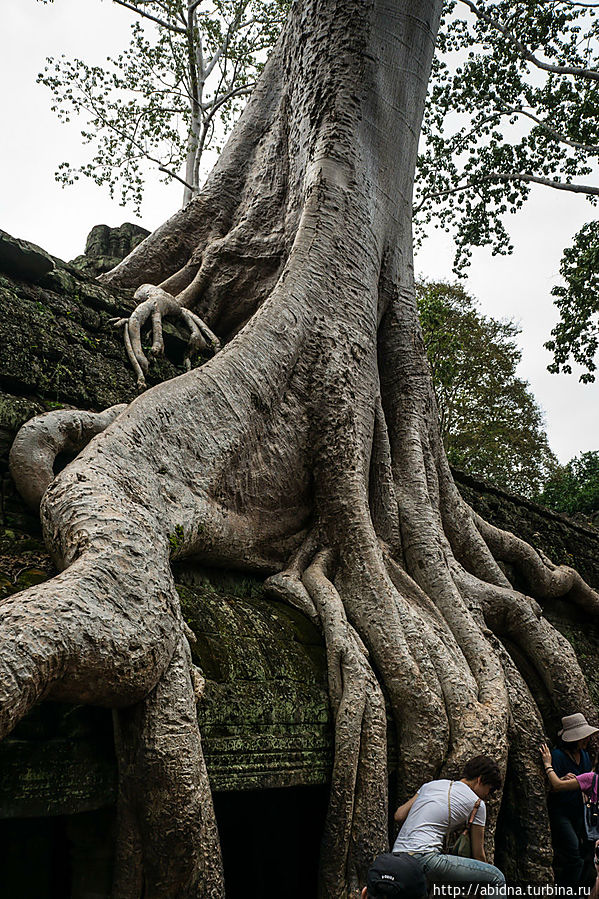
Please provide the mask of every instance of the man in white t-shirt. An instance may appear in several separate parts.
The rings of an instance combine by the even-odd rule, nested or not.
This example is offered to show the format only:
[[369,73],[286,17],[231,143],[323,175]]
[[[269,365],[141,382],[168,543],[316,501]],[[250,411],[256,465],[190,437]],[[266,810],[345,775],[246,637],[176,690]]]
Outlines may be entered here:
[[[413,797],[397,809],[394,820],[402,826],[393,848],[393,853],[409,853],[421,863],[429,887],[435,884],[482,884],[496,888],[505,886],[505,878],[499,869],[487,863],[484,848],[484,834],[486,818],[485,799],[501,786],[501,775],[497,764],[487,756],[476,756],[465,765],[462,779],[458,781],[440,780],[425,783]],[[473,858],[442,854],[443,842],[448,833],[466,825],[472,814],[470,832]],[[488,888],[485,895],[492,895]]]

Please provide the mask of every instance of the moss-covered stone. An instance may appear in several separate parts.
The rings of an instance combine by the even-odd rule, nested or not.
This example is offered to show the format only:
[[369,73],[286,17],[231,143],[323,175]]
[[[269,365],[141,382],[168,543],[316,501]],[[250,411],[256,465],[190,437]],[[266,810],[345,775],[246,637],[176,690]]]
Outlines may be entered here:
[[[198,714],[210,779],[214,790],[248,789],[328,782],[332,760],[332,738],[324,649],[318,630],[297,611],[265,598],[259,580],[195,569],[196,586],[178,586],[184,616],[198,637],[193,650],[194,660],[206,676],[206,689]],[[32,711],[0,746],[0,817],[75,813],[113,802],[116,772],[112,746],[111,716],[102,710],[44,703]],[[49,576],[50,562],[46,559],[48,568],[27,568],[18,575],[34,579]],[[7,593],[21,586],[12,576]],[[4,537],[4,546],[24,538]],[[229,593],[222,584],[235,585]]]
[[6,232],[0,230],[0,271],[7,273],[11,276],[34,282],[53,269],[54,264],[52,257],[39,247],[26,241],[15,238]]
[[325,654],[319,632],[302,615],[280,603],[266,600],[258,581],[238,579],[234,593],[224,593],[217,573],[213,581],[207,572],[205,585],[192,588],[179,586],[184,616],[198,637],[193,652],[194,659],[207,678],[205,694],[198,711],[211,783],[215,789],[254,788],[327,782],[332,762],[331,726],[327,687]]
[[[35,285],[0,274],[1,339],[4,350],[0,359],[0,385],[7,403],[7,397],[29,400],[48,408],[48,404],[62,404],[98,411],[116,403],[131,400],[137,395],[134,374],[125,354],[121,332],[114,329],[108,320],[129,314],[135,305],[130,293],[110,293],[100,285],[58,260],[54,268]],[[148,379],[150,384],[175,376],[184,370],[164,359],[153,360]],[[171,354],[181,362],[185,343],[176,330],[167,328],[166,340],[170,342]]]
[[8,595],[18,592],[35,583],[41,582],[54,574],[55,570],[43,543],[37,522],[33,519],[36,526],[36,533],[28,533],[6,528],[0,530],[0,602]]
[[576,607],[564,600],[554,600],[544,603],[544,613],[547,618],[570,642],[575,652],[590,689],[595,704],[599,708],[599,622],[591,620]]
[[106,225],[96,225],[90,232],[87,238],[84,254],[71,261],[70,265],[92,278],[112,269],[140,243],[151,233],[137,224],[125,223],[118,227],[112,228]]
[[[9,449],[20,426],[34,415],[53,409],[69,407],[99,411],[117,403],[132,401],[137,394],[136,380],[125,352],[121,331],[113,328],[109,320],[129,314],[135,304],[130,292],[110,293],[97,282],[58,259],[52,258],[53,269],[38,277],[36,284],[30,279],[12,276],[0,270],[0,342],[3,348],[0,360],[0,525],[28,530],[34,526],[15,492],[8,470]],[[168,324],[164,328],[167,358],[151,360],[148,381],[150,385],[180,374],[187,336]]]
[[43,702],[32,711],[0,746],[0,818],[70,814],[103,807],[114,802],[116,797],[116,764],[112,737],[111,714],[108,710]]

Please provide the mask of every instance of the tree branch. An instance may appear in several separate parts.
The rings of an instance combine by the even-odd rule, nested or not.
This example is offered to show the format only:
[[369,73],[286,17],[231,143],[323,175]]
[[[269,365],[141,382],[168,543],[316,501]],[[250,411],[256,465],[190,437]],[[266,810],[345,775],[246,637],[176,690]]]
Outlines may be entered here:
[[425,194],[422,198],[418,205],[414,207],[413,214],[415,217],[418,213],[427,202],[455,194],[469,189],[476,186],[476,185],[481,179],[476,180],[478,181],[472,181],[465,184],[457,185],[451,188],[433,193]]
[[570,7],[584,8],[589,9],[599,9],[599,3],[593,3],[577,2],[577,0],[549,0],[550,5],[557,5],[558,2],[564,3],[566,5]]
[[575,193],[582,193],[591,196],[599,196],[599,188],[591,185],[578,184],[556,181],[551,179],[524,173],[506,174],[508,173],[490,173],[484,180],[522,181],[534,183],[550,187],[554,189],[567,191]]
[[179,27],[152,15],[137,7],[123,0],[112,0],[117,4],[122,6],[134,12],[140,16],[149,19],[167,29],[180,34],[186,34],[185,29]]
[[205,70],[205,77],[208,77],[221,57],[227,54],[230,40],[232,34],[239,29],[241,19],[247,5],[247,0],[244,0],[240,5],[237,13],[228,28],[225,39],[219,48],[215,52],[213,56],[207,64]]
[[[124,140],[136,148],[140,153],[140,158],[144,158],[158,166],[159,170],[180,182],[186,187],[192,190],[193,188],[183,179],[164,165],[161,160],[151,155],[143,145],[139,143],[135,136],[129,134],[109,119],[96,105],[92,96],[87,94],[89,106],[82,100],[81,107],[87,110],[91,115],[95,116],[108,128]],[[83,94],[84,99],[87,95]]]
[[[193,191],[193,187],[183,178],[179,176],[163,165],[159,165],[158,170],[166,174],[170,177],[179,182],[186,188]],[[159,161],[148,156],[147,158],[151,161],[156,163]]]
[[523,115],[533,121],[558,141],[574,148],[579,149],[588,153],[599,153],[599,145],[587,145],[570,139],[554,129],[544,121],[525,109],[519,108],[512,109],[507,109],[504,114],[509,115]]
[[483,119],[477,122],[473,128],[457,140],[457,146],[464,144],[486,124],[503,116],[522,115],[532,120],[540,127],[547,132],[559,142],[588,153],[599,153],[599,145],[587,145],[570,139],[550,126],[547,122],[543,120],[521,107],[515,107],[501,109],[484,117]]
[[202,112],[206,112],[205,121],[212,117],[218,110],[222,106],[229,100],[244,95],[250,94],[256,83],[250,83],[250,84],[230,89],[216,97],[211,101],[202,106]]
[[580,67],[557,65],[545,62],[537,57],[522,44],[515,35],[497,20],[490,16],[477,6],[473,0],[459,0],[464,4],[480,19],[502,34],[517,50],[521,57],[542,70],[553,73],[580,77],[599,82],[599,71]]
[[585,194],[591,196],[599,196],[599,187],[555,181],[551,179],[524,173],[516,173],[512,174],[493,172],[470,181],[439,192],[424,195],[420,202],[414,209],[415,216],[428,201],[438,199],[474,188],[485,182],[496,181],[522,181],[534,183],[560,190]]

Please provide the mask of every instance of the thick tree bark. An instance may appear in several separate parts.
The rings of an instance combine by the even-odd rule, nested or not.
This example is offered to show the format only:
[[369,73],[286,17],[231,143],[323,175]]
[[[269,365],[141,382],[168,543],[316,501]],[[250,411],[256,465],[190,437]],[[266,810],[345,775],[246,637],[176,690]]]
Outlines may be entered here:
[[[543,730],[534,697],[500,639],[527,658],[563,715],[577,708],[596,718],[573,653],[546,621],[536,601],[512,589],[501,563],[518,566],[536,598],[564,593],[596,615],[599,599],[572,571],[554,568],[517,538],[487,526],[460,500],[442,449],[433,391],[420,333],[413,287],[411,201],[418,137],[441,5],[440,0],[298,0],[263,77],[202,193],[150,237],[103,281],[122,288],[156,283],[212,328],[226,346],[206,365],[142,394],[49,485],[41,505],[45,535],[63,572],[51,582],[10,598],[3,604],[0,733],[6,733],[34,702],[46,696],[115,706],[121,779],[119,863],[115,891],[117,897],[223,895],[222,877],[193,704],[188,652],[168,558],[194,556],[206,563],[262,571],[271,594],[284,598],[320,623],[326,641],[331,701],[336,723],[335,762],[322,860],[321,891],[326,898],[355,895],[370,859],[387,845],[385,695],[396,729],[401,796],[439,773],[455,775],[466,756],[486,752],[527,779],[521,814],[537,816],[520,876],[533,883],[549,879],[542,776],[533,759]],[[159,823],[165,813],[173,824],[167,835]]]

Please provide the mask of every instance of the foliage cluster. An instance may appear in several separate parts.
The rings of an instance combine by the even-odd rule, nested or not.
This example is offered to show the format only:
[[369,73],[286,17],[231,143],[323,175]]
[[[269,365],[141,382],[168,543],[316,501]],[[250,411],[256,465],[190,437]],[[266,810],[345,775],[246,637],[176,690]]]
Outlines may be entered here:
[[565,513],[571,516],[580,517],[592,523],[596,522],[599,515],[599,451],[581,453],[566,464],[556,468],[544,486],[543,490],[538,497],[539,502],[556,511]]
[[554,373],[573,373],[571,360],[582,367],[581,381],[587,383],[594,382],[596,366],[595,358],[599,342],[599,221],[592,221],[583,226],[574,239],[572,246],[564,251],[560,272],[565,283],[554,287],[552,294],[557,298],[555,303],[560,313],[560,320],[552,331],[552,339],[544,345],[554,353],[554,360],[548,369]]
[[599,188],[580,180],[591,173],[599,152],[599,119],[597,115],[599,96],[599,21],[592,5],[558,0],[451,0],[446,5],[423,127],[424,145],[420,159],[416,210],[422,226],[431,221],[452,231],[456,242],[456,268],[464,268],[475,246],[490,246],[495,254],[512,250],[504,216],[520,209],[529,196],[532,184],[583,193],[595,204]]
[[[452,0],[446,3],[423,126],[423,145],[419,163],[415,207],[420,240],[430,225],[448,230],[456,241],[455,269],[459,274],[468,264],[474,247],[490,247],[494,255],[512,252],[507,220],[525,204],[534,185],[580,194],[596,205],[599,189],[594,180],[599,152],[599,3],[560,0]],[[599,298],[596,276],[599,247],[599,222],[591,221],[574,237],[572,247],[565,251],[561,272],[566,284],[553,289],[561,319],[546,346],[555,354],[549,371],[571,373],[570,359],[584,367],[581,381],[592,381],[599,338]]]
[[109,189],[111,197],[119,196],[120,205],[131,205],[139,215],[148,161],[161,172],[164,180],[176,179],[184,185],[184,203],[197,192],[201,179],[201,157],[208,147],[219,151],[225,130],[231,125],[263,67],[266,53],[275,41],[288,8],[288,0],[112,0],[138,16],[131,26],[131,39],[128,47],[102,65],[91,65],[81,59],[49,58],[38,80],[53,92],[53,109],[63,122],[80,115],[85,123],[81,132],[84,142],[93,146],[93,158],[79,166],[61,162],[55,177],[66,186],[82,175]]
[[527,383],[515,374],[522,354],[516,343],[520,328],[512,322],[481,315],[474,300],[460,284],[425,282],[418,286],[418,301],[422,329],[432,373],[445,448],[451,464],[508,490],[530,496],[537,494],[557,462],[549,446],[541,411]]

